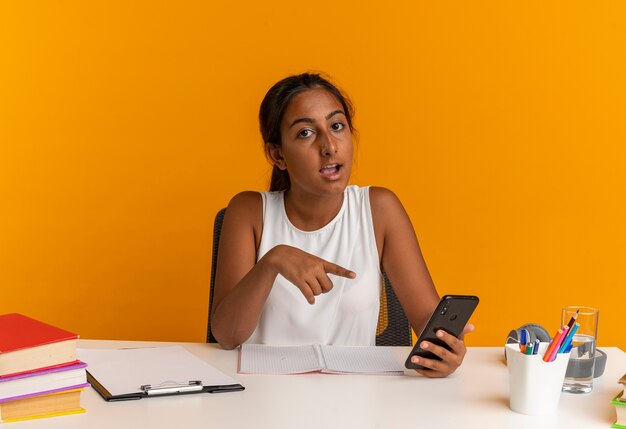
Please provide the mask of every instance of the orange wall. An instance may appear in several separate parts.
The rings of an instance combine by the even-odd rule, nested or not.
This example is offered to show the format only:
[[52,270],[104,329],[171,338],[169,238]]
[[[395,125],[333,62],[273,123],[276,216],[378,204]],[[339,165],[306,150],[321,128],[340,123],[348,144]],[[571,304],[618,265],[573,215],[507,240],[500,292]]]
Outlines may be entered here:
[[621,2],[564,2],[558,5],[533,2],[317,2],[304,4],[282,1],[242,4],[225,2],[65,2],[2,3],[0,13],[0,313],[18,311],[79,332],[85,338],[203,341],[205,335],[213,215],[240,189],[264,190],[269,172],[263,156],[255,114],[267,87],[287,74],[309,70],[325,70],[350,93],[357,107],[356,123],[361,135],[354,183],[383,185],[396,191],[409,211],[439,293],[475,293],[481,299],[469,345],[501,345],[509,329],[533,321],[556,330],[561,305],[582,304],[601,308],[599,343],[625,348],[623,294],[626,283],[626,69],[626,6]]

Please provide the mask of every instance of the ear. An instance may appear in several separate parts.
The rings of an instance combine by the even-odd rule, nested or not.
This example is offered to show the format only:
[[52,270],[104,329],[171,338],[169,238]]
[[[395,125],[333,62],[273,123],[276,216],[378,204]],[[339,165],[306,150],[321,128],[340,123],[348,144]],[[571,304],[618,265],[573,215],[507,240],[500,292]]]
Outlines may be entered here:
[[282,155],[282,150],[278,145],[271,143],[266,143],[266,151],[269,158],[274,165],[281,170],[286,170],[287,166],[285,161]]

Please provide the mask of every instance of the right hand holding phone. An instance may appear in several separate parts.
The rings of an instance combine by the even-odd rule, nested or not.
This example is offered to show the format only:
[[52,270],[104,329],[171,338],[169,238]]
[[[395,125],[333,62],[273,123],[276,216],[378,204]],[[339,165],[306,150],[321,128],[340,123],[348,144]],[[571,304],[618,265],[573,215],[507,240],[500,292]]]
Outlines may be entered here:
[[333,283],[327,274],[331,274],[352,279],[356,277],[355,273],[334,263],[330,262],[294,247],[286,245],[278,245],[271,250],[268,255],[271,253],[271,264],[276,271],[292,283],[299,289],[310,304],[315,304],[315,296],[329,292],[333,287]]
[[464,328],[458,338],[442,330],[438,330],[436,334],[438,338],[446,343],[452,349],[450,350],[425,340],[419,345],[424,349],[429,351],[441,358],[441,360],[430,359],[416,356],[411,356],[411,361],[426,368],[423,369],[416,369],[417,372],[429,378],[440,378],[445,377],[453,373],[462,363],[466,353],[466,348],[464,342],[464,336],[474,330],[474,325],[468,323]]

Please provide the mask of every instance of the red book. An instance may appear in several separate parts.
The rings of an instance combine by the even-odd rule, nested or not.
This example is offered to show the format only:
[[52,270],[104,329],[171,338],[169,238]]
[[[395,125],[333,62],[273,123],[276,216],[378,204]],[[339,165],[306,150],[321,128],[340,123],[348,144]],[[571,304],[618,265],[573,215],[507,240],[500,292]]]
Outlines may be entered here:
[[55,366],[76,362],[76,347],[78,335],[74,333],[16,313],[0,315],[0,377]]

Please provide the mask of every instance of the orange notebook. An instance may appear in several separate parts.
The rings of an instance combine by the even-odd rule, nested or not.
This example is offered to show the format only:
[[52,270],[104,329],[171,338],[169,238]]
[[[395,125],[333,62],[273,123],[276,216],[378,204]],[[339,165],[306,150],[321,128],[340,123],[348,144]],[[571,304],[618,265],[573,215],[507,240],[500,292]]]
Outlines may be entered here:
[[76,346],[78,339],[78,335],[69,331],[53,326],[17,313],[0,315],[0,377],[76,362]]

